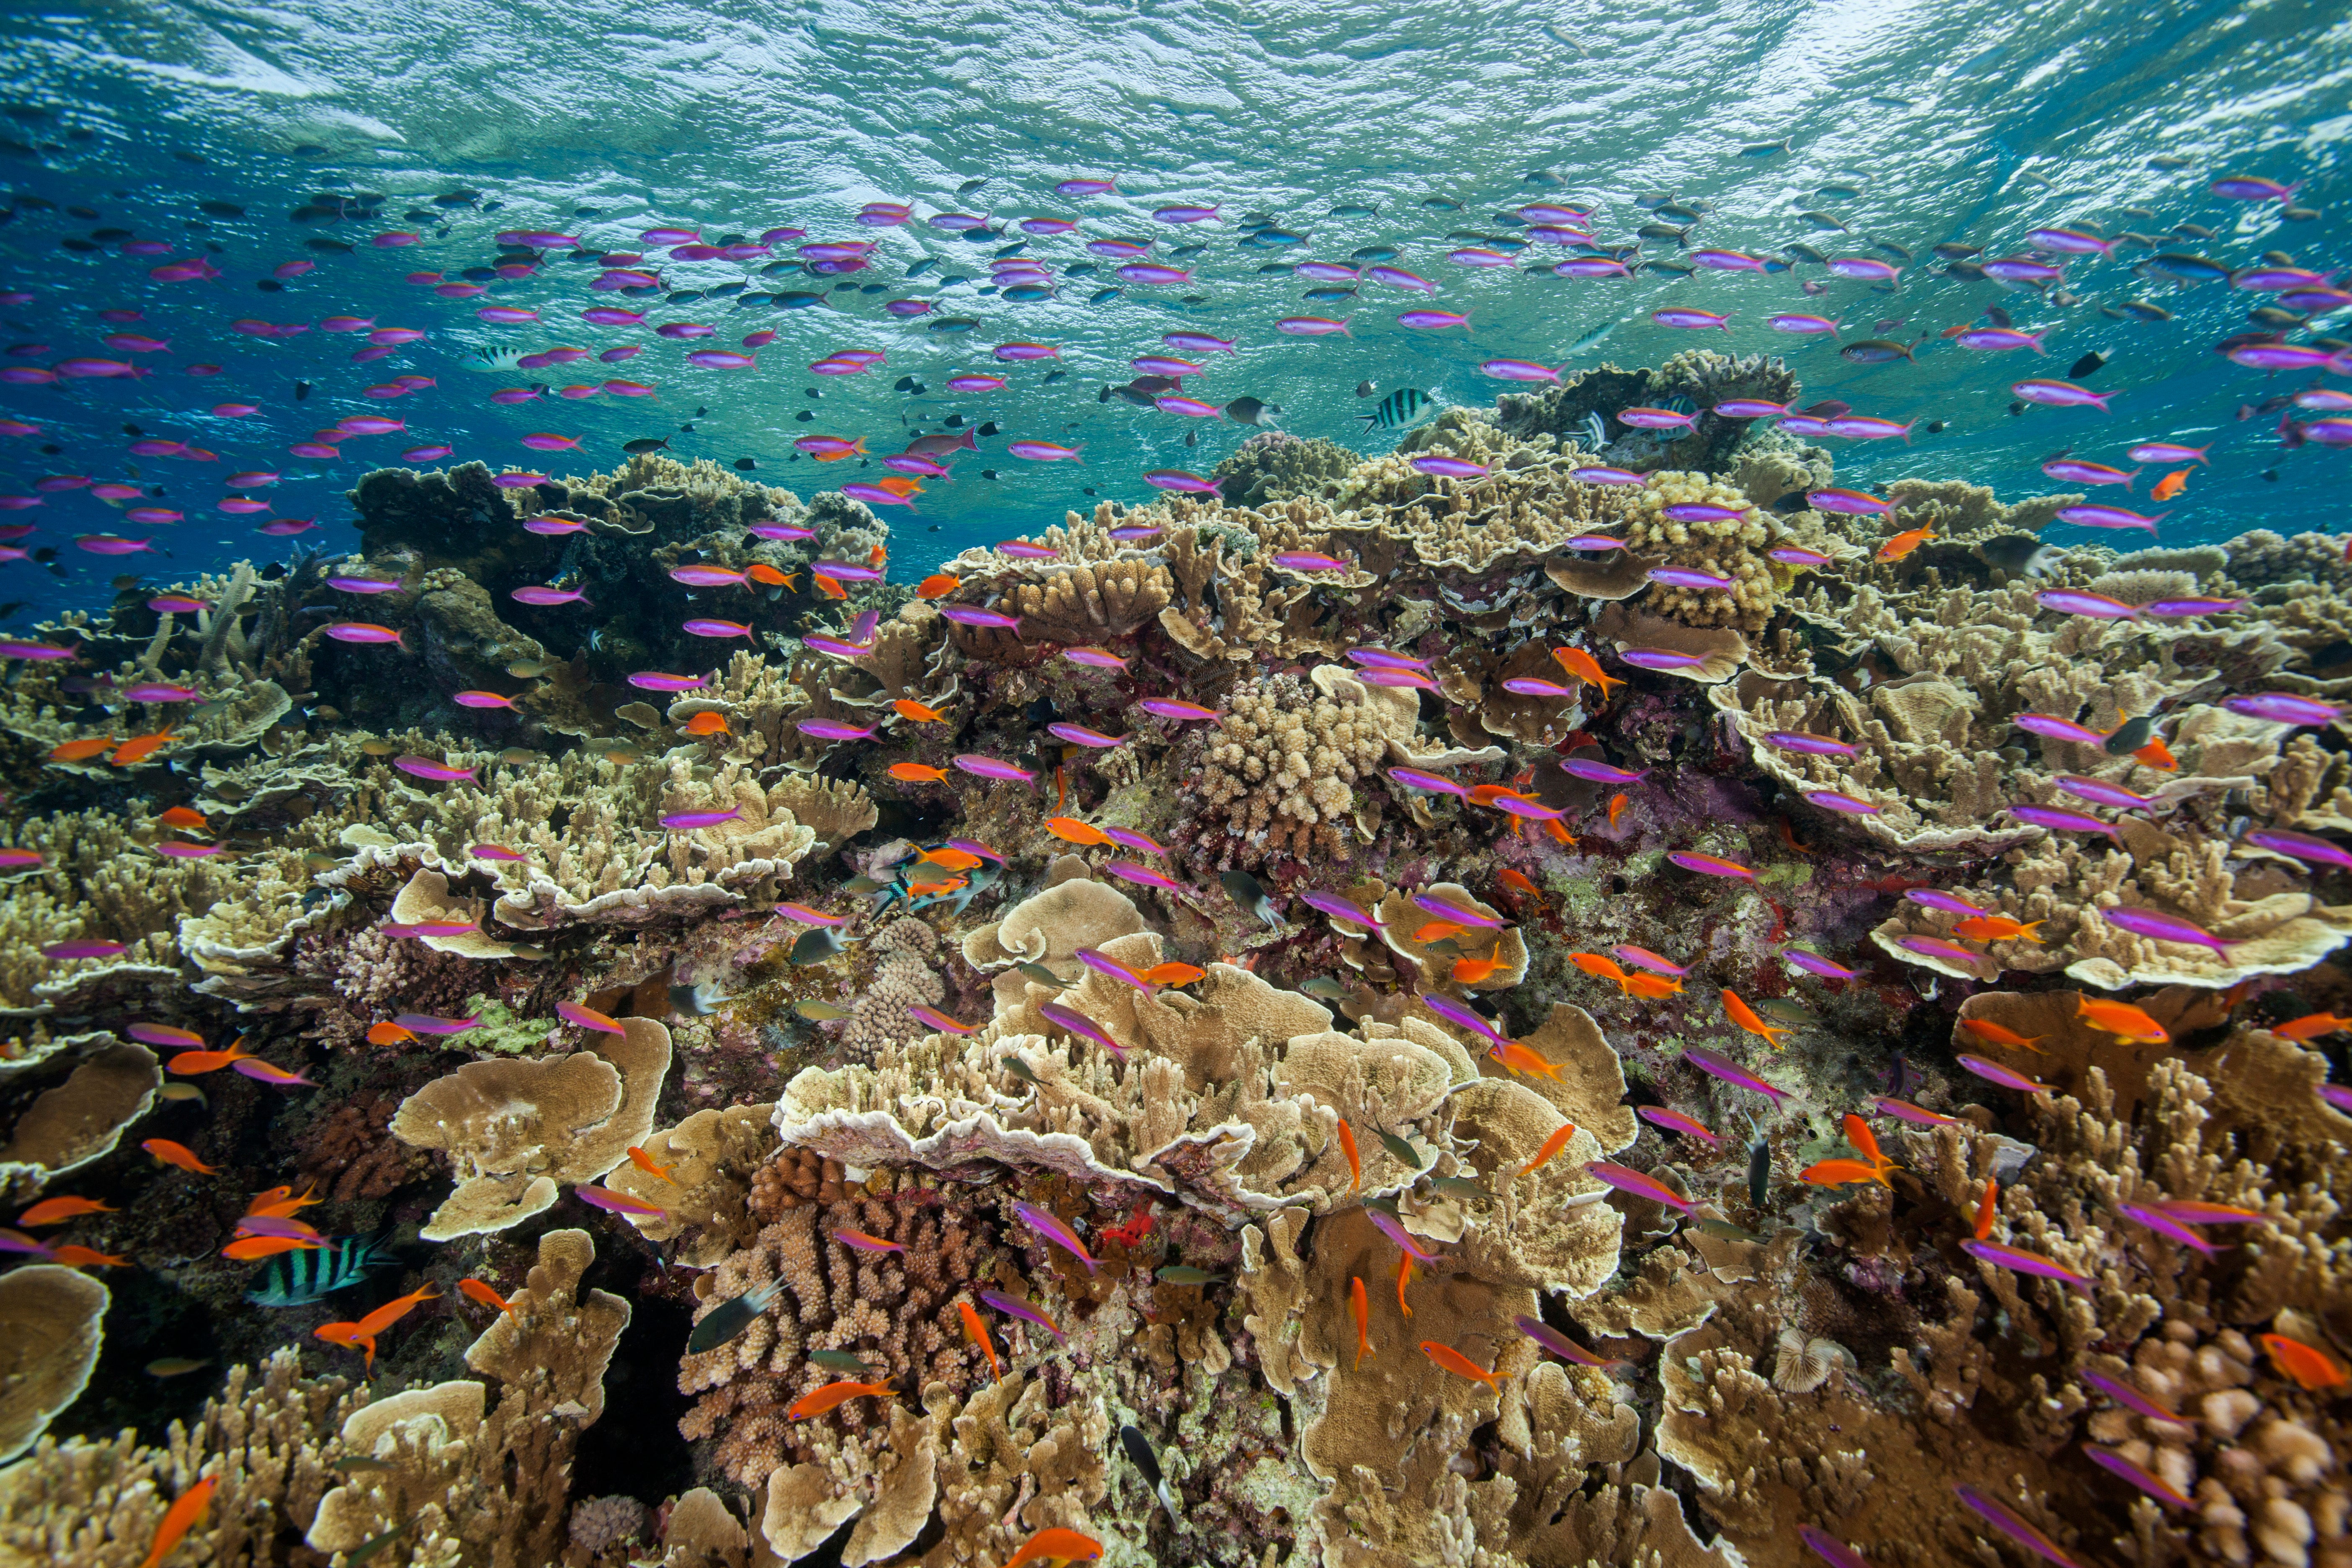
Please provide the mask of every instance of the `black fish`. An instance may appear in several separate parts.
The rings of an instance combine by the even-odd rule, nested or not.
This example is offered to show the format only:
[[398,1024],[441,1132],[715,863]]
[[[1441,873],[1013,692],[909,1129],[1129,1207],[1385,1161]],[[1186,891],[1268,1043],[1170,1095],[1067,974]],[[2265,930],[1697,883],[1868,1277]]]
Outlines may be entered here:
[[298,402],[305,399],[309,396],[311,390],[311,384],[306,381],[298,380],[295,389],[295,398]]
[[2105,740],[2104,750],[2110,754],[2119,756],[2128,755],[2146,746],[2154,736],[2155,729],[2152,715],[2128,719]]
[[1748,1148],[1748,1194],[1752,1206],[1759,1210],[1764,1209],[1769,1193],[1772,1159],[1769,1139],[1759,1138]]
[[1230,419],[1245,425],[1272,426],[1272,421],[1265,416],[1270,414],[1277,416],[1282,413],[1281,407],[1253,397],[1244,396],[1236,399],[1225,405],[1224,412]]
[[1119,1434],[1121,1446],[1169,1514],[1171,1523],[1181,1530],[1183,1522],[1179,1515],[1175,1500],[1156,1457],[1144,1435],[1134,1425],[1123,1425]]
[[743,472],[756,471],[757,462],[753,458],[744,457],[734,460],[733,466],[736,470]]
[[686,1354],[701,1354],[727,1344],[743,1333],[758,1317],[764,1313],[782,1288],[782,1280],[775,1280],[728,1300],[696,1323],[687,1342]]
[[2085,353],[2074,363],[2067,373],[2067,379],[2079,382],[2099,370],[2107,363],[2110,356],[2105,353],[2099,351],[2092,351]]
[[1280,930],[1285,923],[1272,910],[1269,897],[1260,883],[1248,873],[1235,869],[1221,873],[1220,882],[1239,908],[1275,929]]
[[669,448],[667,438],[642,437],[625,442],[622,448],[625,452],[634,456]]

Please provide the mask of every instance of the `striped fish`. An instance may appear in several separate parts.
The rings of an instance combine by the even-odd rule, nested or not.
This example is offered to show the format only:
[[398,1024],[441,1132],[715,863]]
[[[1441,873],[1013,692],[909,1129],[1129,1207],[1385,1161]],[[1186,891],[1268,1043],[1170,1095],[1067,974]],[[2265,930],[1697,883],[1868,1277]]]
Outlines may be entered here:
[[1434,394],[1406,387],[1389,394],[1376,406],[1373,412],[1358,416],[1371,427],[1386,430],[1407,428],[1433,415],[1438,407]]
[[520,360],[531,351],[516,348],[483,348],[462,362],[467,369],[486,374],[503,374],[518,371]]
[[282,1253],[268,1260],[261,1275],[259,1288],[248,1293],[247,1300],[261,1306],[278,1308],[307,1306],[362,1281],[369,1270],[394,1261],[380,1255],[383,1236],[336,1237],[323,1247]]

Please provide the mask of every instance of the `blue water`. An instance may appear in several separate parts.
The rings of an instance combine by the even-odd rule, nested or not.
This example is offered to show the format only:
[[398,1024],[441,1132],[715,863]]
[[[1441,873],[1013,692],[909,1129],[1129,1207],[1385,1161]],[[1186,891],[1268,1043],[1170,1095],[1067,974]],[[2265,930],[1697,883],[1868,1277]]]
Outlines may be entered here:
[[[0,83],[13,148],[1,155],[0,289],[33,296],[0,312],[12,365],[109,353],[98,310],[135,307],[170,352],[133,355],[152,376],[0,388],[0,416],[37,423],[39,437],[0,440],[0,493],[58,472],[159,485],[184,522],[142,530],[84,492],[49,495],[22,547],[58,554],[0,566],[9,625],[100,599],[126,564],[158,580],[353,539],[344,490],[412,443],[446,443],[496,468],[609,468],[623,440],[650,435],[807,494],[856,475],[788,458],[800,434],[864,435],[877,452],[957,410],[1003,429],[894,521],[901,568],[1047,522],[1099,497],[1143,500],[1145,468],[1209,469],[1250,431],[1096,398],[1167,330],[1206,330],[1243,346],[1187,391],[1279,404],[1284,428],[1368,448],[1356,386],[1436,388],[1456,404],[1492,398],[1482,358],[1649,364],[1692,345],[1787,353],[1812,395],[1943,431],[1840,453],[1842,481],[1965,477],[2012,499],[2059,488],[2035,471],[2056,450],[2123,466],[2130,441],[2162,437],[2215,448],[2165,525],[2167,542],[2345,524],[2352,455],[2279,444],[2276,411],[2239,415],[2313,380],[2234,367],[2212,350],[2271,297],[2136,276],[2136,249],[2070,265],[2071,308],[1937,273],[1939,240],[2020,251],[2029,228],[2079,220],[2155,234],[2195,223],[2215,236],[2163,242],[2238,266],[2273,249],[2323,270],[2347,250],[2339,190],[2352,117],[2352,35],[2340,6],[2078,5],[1420,5],[1030,3],[999,16],[954,6],[433,4],[63,5],[8,16]],[[651,224],[754,235],[775,225],[879,241],[875,266],[818,310],[640,302],[651,321],[709,321],[720,335],[698,345],[579,322],[596,268],[562,260],[473,301],[441,300],[404,276],[488,263],[499,230],[548,228],[623,251]],[[1769,254],[1797,239],[1844,255],[1888,239],[1915,253],[1895,290],[1794,271],[1582,282],[1450,266],[1450,230],[1511,236],[1495,216],[1546,196],[1598,199],[1601,240],[1632,239],[1644,192],[1710,206],[1692,243]],[[923,226],[939,211],[1077,218],[1081,233],[1029,246],[1059,268],[1093,236],[1202,244],[1193,285],[1087,303],[1108,276],[1066,282],[1056,300],[1019,305],[903,275],[923,255],[984,283],[992,250]],[[1391,244],[1474,331],[1412,331],[1393,323],[1419,297],[1367,285],[1359,299],[1318,306],[1263,265]],[[1761,325],[1789,309],[1844,317],[1853,336],[1927,337],[1915,361],[1862,367]],[[379,363],[349,363],[361,340],[321,332],[264,343],[227,330],[240,317],[307,323],[341,312],[431,334]],[[646,344],[629,363],[486,377],[463,367],[479,349]],[[2011,380],[2059,374],[2093,349],[2115,411],[2010,407]],[[1932,335],[1994,304],[2049,336],[2050,358],[1963,352]],[[152,258],[60,247],[108,226],[210,258],[216,281],[152,282]],[[656,384],[659,399],[488,405],[494,387],[612,376]],[[943,381],[1012,339],[1056,344],[1060,364],[1009,366],[1005,393],[956,399]],[[407,435],[352,438],[331,465],[289,457],[288,443],[362,411],[404,418]],[[2214,177],[2249,173],[2299,184],[2296,217],[2208,194]],[[314,193],[383,192],[378,213],[313,227],[288,220]],[[218,514],[224,474],[279,468],[268,515]],[[882,300],[912,296],[984,324],[961,339],[883,315]],[[751,372],[688,369],[685,352],[775,330]],[[1311,239],[1288,251],[1240,248],[1234,219],[1255,208]],[[125,426],[218,452],[218,464],[130,458]],[[812,378],[807,363],[850,346],[887,350],[887,364],[863,377]],[[70,543],[87,531],[152,537],[171,559],[94,557]],[[1292,312],[1354,317],[1354,339],[1277,336],[1272,321]],[[1729,313],[1730,334],[1665,330],[1646,318],[1669,303]],[[1024,465],[1002,448],[1022,436],[1083,447],[1085,464]],[[861,230],[852,215],[876,198],[914,202],[915,226]],[[1223,221],[1174,229],[1148,216],[1170,201],[1221,204]],[[666,263],[672,288],[745,277],[732,264]],[[1117,175],[1121,195],[1070,201],[1052,186],[1073,174]],[[2176,312],[2167,324],[2114,321],[2098,308],[2138,297]],[[493,328],[473,314],[483,302],[538,308],[541,325]],[[582,437],[581,454],[533,454],[517,440],[530,430]],[[358,394],[404,373],[439,384],[388,404]],[[257,536],[269,514],[320,521],[300,539]],[[256,287],[281,261],[319,263],[275,294]],[[1856,232],[1822,234],[1795,215],[1826,209]],[[370,235],[417,229],[423,245],[379,251]],[[465,187],[483,200],[443,214],[428,198]],[[205,414],[224,399],[261,405],[249,420]],[[243,204],[246,218],[204,217],[201,200]],[[1570,360],[1570,344],[1614,321],[1599,348]],[[1788,137],[1790,152],[1743,157],[1741,146]],[[1331,217],[1337,204],[1378,205],[1379,216]]]

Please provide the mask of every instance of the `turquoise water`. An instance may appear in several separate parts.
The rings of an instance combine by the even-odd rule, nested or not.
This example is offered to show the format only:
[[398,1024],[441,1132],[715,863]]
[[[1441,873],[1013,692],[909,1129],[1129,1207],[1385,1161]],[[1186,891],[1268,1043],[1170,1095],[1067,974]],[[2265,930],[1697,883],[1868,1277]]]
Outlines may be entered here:
[[[1217,405],[1245,395],[1282,407],[1281,427],[1369,448],[1360,383],[1479,403],[1507,388],[1477,370],[1497,354],[1562,367],[1655,362],[1690,346],[1788,354],[1811,395],[1920,426],[1912,443],[1841,444],[1841,483],[1964,476],[2012,499],[2057,488],[2036,467],[2057,451],[2121,466],[2134,439],[2214,446],[2163,528],[2167,542],[2344,524],[2347,456],[2280,442],[2273,400],[2314,379],[2231,365],[2213,349],[2273,296],[2136,274],[2144,248],[2068,267],[2069,304],[1942,273],[1939,241],[2018,253],[2030,228],[2085,221],[2240,268],[2272,250],[2326,271],[2347,237],[2335,201],[2352,112],[2352,35],[2338,7],[2194,5],[2154,22],[2142,6],[1878,4],[1575,8],[1034,5],[997,18],[950,6],[134,5],[13,15],[0,89],[11,114],[0,258],[9,366],[110,354],[100,338],[121,329],[169,341],[142,378],[0,387],[0,416],[37,424],[38,436],[0,439],[0,492],[61,472],[159,487],[184,522],[141,529],[86,493],[49,494],[19,547],[58,553],[3,567],[13,624],[102,595],[126,563],[164,581],[233,560],[352,542],[343,490],[414,443],[506,467],[585,473],[648,436],[809,494],[856,475],[793,459],[797,435],[864,436],[877,453],[956,413],[1001,431],[894,521],[901,566],[1056,521],[1064,508],[1148,498],[1144,468],[1211,469],[1250,429],[1097,399],[1169,330],[1204,331],[1240,345],[1185,389]],[[624,252],[652,225],[751,236],[784,225],[878,243],[871,269],[824,283],[749,274],[752,289],[884,284],[802,310],[645,300],[645,328],[584,326],[595,269],[550,254],[536,275],[450,301],[403,278],[490,263],[500,230],[546,229]],[[1913,256],[1891,289],[1793,269],[1581,281],[1449,264],[1450,233],[1516,237],[1497,217],[1542,198],[1597,201],[1596,240],[1632,242],[1646,193],[1706,211],[1689,243],[1778,257],[1794,240],[1833,255]],[[1078,234],[1031,241],[1029,255],[1101,268],[1034,304],[977,294],[994,250],[926,224],[948,212],[1076,219]],[[1267,266],[1375,246],[1438,287],[1436,300],[1366,283],[1358,298],[1318,305]],[[1192,282],[1088,303],[1117,263],[1081,250],[1096,236],[1200,245]],[[362,339],[318,331],[265,342],[229,331],[238,318],[310,323],[339,313],[430,334],[376,363],[349,363]],[[1783,310],[1843,317],[1847,334],[1916,342],[1916,360],[1859,365],[1761,324]],[[485,376],[464,367],[482,349],[646,344],[629,363]],[[1969,353],[1935,335],[1993,305],[2048,337],[2049,355]],[[2012,380],[2062,374],[2090,352],[2112,356],[2084,380],[2114,410],[2011,406]],[[659,397],[490,405],[495,387],[622,375],[656,386]],[[333,463],[289,457],[288,445],[354,412],[404,418],[407,434],[351,439]],[[224,474],[278,469],[266,514],[218,514]],[[692,370],[684,355],[773,330],[751,371]],[[2290,204],[2224,201],[2207,187],[2231,174],[2300,184]],[[171,559],[96,557],[71,547],[87,531],[152,538]],[[219,453],[219,465],[130,456],[126,426]],[[887,363],[864,376],[811,377],[804,366],[840,348],[883,349]],[[696,290],[747,278],[741,265],[665,261],[666,284]],[[883,313],[904,297],[982,323],[963,337]],[[1354,338],[1281,336],[1271,323],[1294,312],[1352,318]],[[1021,437],[1082,447],[1084,463],[1024,464],[1003,447]],[[1395,315],[1427,303],[1468,314],[1471,331],[1408,331]],[[324,224],[289,221],[317,195],[385,196]],[[1055,344],[1057,362],[990,367],[989,346],[1012,340]],[[1255,210],[1307,242],[1245,248],[1236,220]],[[1669,305],[1729,314],[1729,333],[1652,325]],[[1005,372],[1003,393],[958,398],[945,378],[978,367]],[[1169,203],[1218,204],[1220,221],[1172,227],[1149,216]],[[150,267],[205,255],[217,279],[159,284]],[[911,202],[910,226],[858,228],[860,205]],[[1069,200],[1053,189],[1071,175],[1116,176],[1119,194]],[[387,405],[359,393],[404,373],[438,383]],[[518,441],[534,430],[581,437],[579,453],[534,454]],[[172,243],[170,255],[123,257],[108,229]],[[538,309],[537,325],[486,325],[483,303]],[[654,337],[661,321],[711,323],[700,344]],[[293,539],[256,534],[271,515],[319,521]],[[2131,299],[2171,312],[2158,323],[2102,313]],[[268,292],[272,268],[307,258],[316,268]],[[2302,343],[2344,329],[2326,318],[2288,335]],[[1682,257],[1672,239],[1643,241],[1643,260]],[[419,232],[415,247],[373,249],[385,231]],[[248,419],[204,413],[222,400],[257,405]],[[142,311],[127,329],[98,321],[106,307]]]

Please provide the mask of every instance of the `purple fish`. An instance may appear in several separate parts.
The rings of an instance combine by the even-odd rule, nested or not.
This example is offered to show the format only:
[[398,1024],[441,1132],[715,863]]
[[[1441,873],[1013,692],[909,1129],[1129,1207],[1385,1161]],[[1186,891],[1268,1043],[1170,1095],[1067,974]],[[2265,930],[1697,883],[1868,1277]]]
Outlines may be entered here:
[[1215,720],[1220,717],[1219,711],[1181,700],[1166,698],[1148,698],[1139,700],[1138,706],[1154,716],[1183,721],[1197,721]]
[[1154,854],[1165,858],[1171,854],[1168,848],[1140,832],[1118,826],[1105,825],[1100,829],[1111,841],[1128,848]]
[[2200,598],[2162,599],[2141,606],[2142,614],[2160,618],[2192,618],[2234,611],[2249,602],[2244,598],[2223,600]]
[[1408,788],[1424,792],[1448,794],[1465,798],[1470,793],[1468,788],[1454,781],[1423,770],[1407,767],[1391,767],[1386,770],[1387,776]]
[[1880,1096],[1868,1102],[1875,1113],[1919,1126],[1929,1128],[1966,1125],[1959,1119],[1935,1112],[1910,1101],[1888,1096]]
[[234,1069],[242,1076],[278,1088],[320,1087],[314,1080],[257,1058],[242,1058],[234,1063]]
[[1938,938],[1915,935],[1897,938],[1894,945],[1905,951],[1926,956],[1933,957],[1963,966],[1970,966],[1987,955],[1973,952],[1952,942]]
[[1373,1208],[1366,1211],[1372,1224],[1409,1256],[1424,1266],[1436,1261],[1437,1255],[1424,1250],[1394,1216],[1381,1209]]
[[1054,1337],[1057,1343],[1066,1343],[1066,1339],[1062,1331],[1040,1311],[1024,1302],[995,1291],[983,1290],[979,1293],[979,1300],[994,1310],[1019,1320],[1043,1328]]
[[2098,915],[2108,924],[2149,940],[2205,947],[2226,959],[2230,945],[2186,920],[2138,907],[2120,906],[2098,910]]
[[1084,965],[1120,982],[1147,995],[1155,994],[1160,987],[1143,980],[1128,966],[1093,948],[1077,948],[1074,954]]
[[241,1237],[278,1237],[310,1241],[317,1239],[317,1231],[307,1223],[287,1216],[247,1215],[239,1218],[236,1227],[236,1235]]
[[1850,815],[1878,815],[1881,808],[1854,797],[1836,792],[1824,790],[1803,793],[1802,798],[1809,804],[1822,809]]
[[2191,1500],[2118,1452],[2085,1443],[2079,1446],[2084,1453],[2093,1461],[2148,1496],[2169,1507],[2185,1510],[2193,1507]]
[[1770,1085],[1754,1073],[1720,1055],[1702,1047],[1685,1047],[1682,1054],[1684,1060],[1705,1073],[1739,1088],[1766,1096],[1777,1104],[1790,1098],[1790,1092]]
[[1563,542],[1568,548],[1582,552],[1609,552],[1626,548],[1625,541],[1606,535],[1585,533],[1573,536]]
[[396,768],[414,776],[436,782],[452,782],[473,779],[476,770],[469,768],[457,768],[419,756],[401,755],[393,760]]
[[712,826],[740,818],[740,808],[731,808],[725,811],[709,811],[669,814],[658,818],[662,826],[672,831],[688,831]]
[[1590,466],[1571,470],[1570,477],[1581,482],[1607,486],[1645,486],[1649,480],[1645,475],[1619,468],[1605,466]]
[[819,740],[833,741],[867,740],[873,738],[875,731],[872,727],[861,728],[838,721],[824,720],[797,721],[795,728],[799,733]]
[[2352,855],[2329,841],[2313,836],[2280,829],[2259,829],[2243,834],[2243,842],[2302,862],[2316,862],[2352,870]]
[[963,753],[952,757],[950,765],[979,777],[1008,782],[1033,782],[1036,776],[1034,773],[998,760],[971,753]]
[[2054,1093],[2053,1086],[2046,1084],[1985,1058],[1962,1053],[1955,1058],[1969,1072],[1998,1086],[2022,1092],[2034,1093]]
[[1300,572],[1348,571],[1347,563],[1328,554],[1315,552],[1293,552],[1275,553],[1271,558],[1273,563],[1287,570]]
[[1798,1538],[1806,1548],[1833,1568],[1871,1568],[1870,1564],[1855,1550],[1812,1525],[1800,1525],[1797,1530]]
[[2194,1426],[2192,1421],[2158,1403],[2128,1383],[2088,1368],[2083,1368],[2076,1374],[2083,1382],[2144,1417],[2183,1426]]
[[2155,805],[2155,799],[2104,781],[2081,775],[2059,775],[2053,782],[2060,793],[2095,804],[2123,809],[2144,809]]
[[1349,649],[1345,656],[1349,662],[1367,667],[1428,670],[1434,661],[1416,658],[1382,649],[1359,647]]
[[2079,590],[2055,589],[2038,592],[2035,599],[2042,607],[2068,614],[2103,619],[2137,618],[2137,612],[2134,607],[2107,596]]
[[1465,1005],[1444,996],[1432,993],[1424,993],[1420,999],[1430,1011],[1450,1022],[1481,1036],[1498,1045],[1512,1043],[1486,1018]]
[[1969,1239],[1960,1243],[1961,1249],[1980,1261],[2017,1272],[2051,1279],[2087,1292],[2092,1286],[2090,1281],[2050,1258],[2003,1244],[1988,1240]]
[[2024,712],[2015,716],[2012,721],[2017,727],[2042,737],[2093,746],[2103,745],[2106,736],[2070,720],[2037,712]]
[[1163,891],[1182,892],[1187,890],[1182,883],[1154,868],[1127,860],[1113,860],[1106,863],[1104,869],[1117,878],[1136,885],[1150,887]]
[[[2025,805],[2009,807],[2009,814],[2022,822],[2052,830],[2105,834],[2122,848],[2122,839],[2114,826],[2086,815],[2059,808]],[[2347,864],[2352,866],[2352,857],[2347,857]]]
[[1850,981],[1858,977],[1857,972],[1803,949],[1784,948],[1781,955],[1796,967],[1821,977]]
[[1377,667],[1360,670],[1360,678],[1367,684],[1393,689],[1409,689],[1436,691],[1442,689],[1431,676],[1418,670]]
[[1065,1030],[1098,1045],[1121,1060],[1125,1060],[1126,1049],[1099,1026],[1082,1013],[1056,1003],[1039,1003],[1038,1011],[1047,1020]]
[[1706,663],[1705,657],[1674,650],[1647,647],[1633,647],[1621,650],[1620,657],[1623,662],[1643,668],[1663,671],[1693,668]]
[[1416,908],[1443,921],[1482,929],[1499,930],[1506,922],[1432,894],[1421,893],[1413,895],[1412,901]]
[[853,659],[866,656],[874,651],[874,646],[869,643],[849,642],[816,634],[808,634],[800,638],[803,647],[828,656],[845,659]]
[[1341,895],[1318,889],[1306,892],[1300,896],[1302,902],[1329,916],[1360,926],[1369,931],[1380,929],[1384,923],[1359,903]]
[[2181,1245],[2189,1247],[2210,1258],[2217,1256],[2220,1249],[2187,1225],[2150,1205],[2119,1204],[2116,1206],[2119,1213]]
[[2335,1110],[2352,1116],[2352,1087],[2334,1084],[2320,1084],[2316,1091],[2321,1099]]
[[[2078,1564],[2037,1530],[2000,1502],[1970,1485],[1956,1484],[1953,1489],[1963,1503],[2015,1542],[2059,1568],[2079,1568]],[[1979,1247],[1991,1244],[1963,1244]]]
[[832,1239],[844,1247],[857,1250],[874,1253],[904,1253],[906,1249],[902,1244],[846,1228],[835,1230],[830,1233]]
[[654,671],[632,672],[625,678],[628,684],[643,689],[670,692],[701,689],[709,684],[705,679]]
[[1919,888],[1906,890],[1904,895],[1905,900],[1946,912],[1957,914],[1966,918],[1981,917],[1991,912],[1958,897],[1933,889]]
[[1550,808],[1510,795],[1503,795],[1489,803],[1495,810],[1527,820],[1550,822],[1563,820],[1567,815],[1566,810]]
[[1488,466],[1441,454],[1423,454],[1411,458],[1411,465],[1417,471],[1428,476],[1462,479],[1484,478],[1490,472]]
[[12,1252],[44,1258],[53,1257],[52,1249],[49,1245],[20,1231],[0,1227],[0,1252]]
[[1696,569],[1671,567],[1653,568],[1645,574],[1650,581],[1666,586],[1727,592],[1736,585],[1732,579]]
[[460,1034],[479,1026],[480,1020],[475,1017],[451,1018],[434,1016],[403,1013],[395,1016],[393,1022],[415,1033],[439,1036],[451,1036]]
[[1551,1352],[1574,1364],[1595,1369],[1604,1369],[1630,1364],[1621,1359],[1604,1359],[1576,1344],[1562,1334],[1535,1318],[1521,1315],[1513,1321],[1522,1332]]
[[2346,711],[2342,706],[2287,693],[2274,692],[2235,696],[2226,699],[2221,705],[2228,710],[2246,717],[2298,726],[2315,726],[2329,722]]
[[1676,964],[1651,950],[1632,944],[1619,944],[1612,947],[1611,953],[1621,962],[1666,976],[1679,978],[1690,973],[1689,966]]
[[1780,545],[1765,552],[1769,558],[1785,564],[1812,567],[1830,565],[1832,558],[1822,552],[1793,545]]
[[[1752,509],[1746,506],[1731,507],[1715,503],[1691,502],[1668,504],[1662,509],[1663,515],[1673,521],[1686,522],[1727,521],[1743,517]],[[1651,574],[1657,581],[1657,574]]]
[[1127,737],[1112,737],[1083,726],[1068,723],[1057,722],[1047,725],[1048,732],[1069,743],[1097,749],[1110,749],[1125,744]]
[[2169,512],[2146,516],[2120,507],[2085,503],[2062,509],[2056,515],[2059,521],[2089,527],[2116,530],[2144,529],[2154,534],[2158,525]]
[[[1090,1274],[1098,1268],[1097,1261],[1092,1258],[1075,1231],[1055,1215],[1024,1201],[1015,1200],[1012,1206],[1021,1219],[1045,1238],[1067,1251],[1085,1264]],[[1045,1004],[1044,1007],[1050,1009],[1055,1005]]]
[[1675,851],[1668,854],[1667,860],[1682,868],[1707,875],[1753,881],[1756,874],[1752,868],[1721,858],[1696,851]]
[[1012,629],[1017,632],[1021,617],[974,606],[954,605],[940,606],[940,614],[949,620],[965,626]]
[[1687,1215],[1695,1212],[1693,1204],[1654,1177],[1618,1163],[1604,1161],[1589,1163],[1584,1168],[1589,1174],[1617,1190],[1674,1208]]
[[1822,755],[1855,756],[1860,754],[1859,748],[1830,738],[1807,732],[1775,731],[1764,734],[1763,741],[1778,749],[1807,754]]

